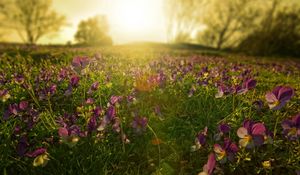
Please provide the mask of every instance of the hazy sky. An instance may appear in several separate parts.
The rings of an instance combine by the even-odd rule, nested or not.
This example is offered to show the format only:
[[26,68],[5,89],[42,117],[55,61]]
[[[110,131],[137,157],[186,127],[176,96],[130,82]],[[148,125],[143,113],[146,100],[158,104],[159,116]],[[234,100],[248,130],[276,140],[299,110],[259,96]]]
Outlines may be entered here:
[[53,0],[53,8],[58,12],[66,16],[69,25],[62,28],[59,34],[48,37],[43,37],[38,43],[65,43],[68,41],[74,41],[74,36],[77,26],[80,21],[99,14],[103,14],[107,15],[110,25],[110,32],[115,44],[123,43],[135,41],[165,41],[165,30],[163,10],[163,0]]

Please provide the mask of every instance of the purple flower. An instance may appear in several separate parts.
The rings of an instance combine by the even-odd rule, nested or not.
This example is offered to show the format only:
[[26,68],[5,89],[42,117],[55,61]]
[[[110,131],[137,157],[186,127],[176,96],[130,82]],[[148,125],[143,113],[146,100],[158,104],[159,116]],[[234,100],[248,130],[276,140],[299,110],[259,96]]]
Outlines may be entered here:
[[111,96],[110,100],[110,104],[113,105],[114,105],[119,102],[121,101],[122,97],[120,96]]
[[136,116],[136,118],[135,116],[132,122],[132,126],[135,130],[136,133],[140,133],[146,130],[147,125],[148,121],[149,120],[145,117],[140,117]]
[[225,137],[223,147],[218,144],[215,144],[214,147],[214,151],[216,154],[216,158],[220,163],[224,163],[228,160],[227,159],[230,161],[233,161],[234,159],[235,154],[238,152],[238,146],[229,139]]
[[107,125],[113,121],[116,117],[116,111],[115,106],[111,106],[113,105],[109,106],[106,112],[106,114],[103,118],[100,124],[100,126],[96,129],[100,131],[104,130]]
[[197,135],[195,139],[195,146],[194,144],[191,148],[191,151],[196,151],[198,150],[206,144],[206,140],[208,129],[206,126],[203,131],[200,131]]
[[87,102],[85,103],[89,105],[94,103],[94,99],[93,98],[89,98],[85,101]]
[[283,133],[288,139],[293,140],[297,140],[300,136],[300,112],[299,114],[295,116],[288,120],[284,120],[281,124],[283,129]]
[[262,100],[257,100],[253,102],[252,105],[259,111],[263,108],[263,104],[264,105]]
[[212,174],[216,164],[216,159],[214,154],[212,153],[208,156],[208,160],[207,162],[203,167],[203,172],[199,173],[199,175],[210,175]]
[[28,107],[28,102],[26,101],[21,101],[19,104],[19,109],[22,110],[26,110]]
[[240,139],[239,144],[243,147],[249,148],[253,148],[255,146],[259,146],[263,144],[264,142],[264,137],[266,132],[266,128],[263,123],[255,123],[249,120],[245,120],[243,124],[243,127],[241,127],[237,130],[237,134]]
[[0,97],[2,102],[6,102],[10,97],[9,91],[7,90],[0,90]]
[[229,88],[224,85],[220,85],[219,87],[218,85],[218,91],[216,95],[215,94],[215,98],[220,98],[224,96],[225,95],[229,94],[230,92],[230,88]]
[[239,94],[243,94],[254,88],[255,88],[256,84],[256,80],[252,79],[247,79],[249,80],[244,81],[241,89],[237,90],[238,95]]
[[76,75],[73,75],[70,80],[70,85],[73,87],[77,87],[79,83],[80,78]]
[[224,134],[228,133],[229,132],[231,128],[228,124],[224,123],[220,123],[222,124],[219,124],[218,128],[219,132],[223,133]]
[[14,74],[14,79],[16,83],[20,85],[21,84],[23,84],[25,79],[23,75],[19,74]]
[[35,150],[36,151],[26,153],[26,156],[33,158],[45,153],[46,153],[47,149],[45,148],[39,148]]
[[8,107],[8,109],[10,113],[10,114],[17,115],[19,110],[19,106],[15,103],[14,104],[10,104]]
[[90,62],[89,58],[84,56],[76,56],[78,57],[74,57],[72,61],[72,65],[75,69],[76,70],[78,71],[83,69],[87,67],[87,66]]
[[70,147],[72,147],[76,145],[79,140],[78,134],[79,136],[80,132],[80,129],[75,125],[72,126],[68,128],[64,127],[59,128],[58,130],[58,134],[61,138],[63,143],[67,144]]
[[99,82],[94,82],[91,86],[88,91],[88,94],[90,94],[95,91],[99,88]]
[[265,97],[268,103],[270,109],[277,110],[282,108],[294,95],[294,91],[291,87],[285,86],[277,86],[271,91],[273,92],[267,92],[267,95],[266,93]]
[[91,132],[96,130],[97,128],[97,118],[94,114],[90,119],[88,123],[88,132],[91,133]]

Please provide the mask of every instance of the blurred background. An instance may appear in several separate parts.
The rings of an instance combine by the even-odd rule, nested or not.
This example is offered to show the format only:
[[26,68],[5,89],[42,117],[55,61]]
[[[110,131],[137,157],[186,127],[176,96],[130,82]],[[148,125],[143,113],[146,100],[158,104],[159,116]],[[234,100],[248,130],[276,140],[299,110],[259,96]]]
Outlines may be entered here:
[[180,44],[194,45],[218,50],[235,51],[256,55],[277,55],[300,56],[300,0],[295,0],[0,0],[0,43],[16,43],[54,45],[100,46],[115,45],[137,42],[165,43],[173,45]]

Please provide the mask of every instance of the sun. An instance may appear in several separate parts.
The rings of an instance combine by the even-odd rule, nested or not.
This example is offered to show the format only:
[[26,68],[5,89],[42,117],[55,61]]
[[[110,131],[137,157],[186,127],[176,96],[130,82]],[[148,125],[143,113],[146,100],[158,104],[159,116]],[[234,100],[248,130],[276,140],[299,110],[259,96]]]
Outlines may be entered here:
[[156,18],[159,18],[158,14],[159,12],[158,0],[119,0],[114,3],[114,6],[111,19],[112,23],[120,29],[117,30],[122,30],[127,33],[136,34],[145,34],[153,29],[153,26],[157,25],[157,21],[160,21]]

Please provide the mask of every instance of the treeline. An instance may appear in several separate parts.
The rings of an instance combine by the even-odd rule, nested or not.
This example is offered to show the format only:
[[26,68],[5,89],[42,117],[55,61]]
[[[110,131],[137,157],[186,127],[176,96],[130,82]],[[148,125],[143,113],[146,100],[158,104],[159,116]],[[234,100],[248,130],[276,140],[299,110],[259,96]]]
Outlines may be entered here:
[[[10,34],[15,32],[23,42],[30,45],[34,45],[43,37],[55,34],[59,32],[63,26],[71,25],[66,19],[66,17],[60,14],[51,8],[52,0],[0,0],[0,28],[1,30],[0,35]],[[82,21],[78,24],[78,28],[76,33],[73,35],[77,45],[112,45],[112,39],[109,35],[109,25],[106,16],[103,15],[99,15]],[[67,44],[70,45],[72,41],[68,41]]]
[[176,43],[187,43],[191,42],[213,47],[217,49],[232,49],[242,51],[250,54],[261,55],[281,55],[300,56],[300,0],[166,0],[166,11],[168,26],[169,41]]

